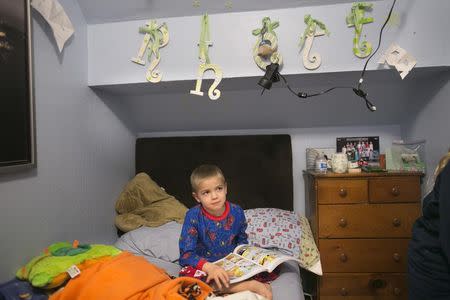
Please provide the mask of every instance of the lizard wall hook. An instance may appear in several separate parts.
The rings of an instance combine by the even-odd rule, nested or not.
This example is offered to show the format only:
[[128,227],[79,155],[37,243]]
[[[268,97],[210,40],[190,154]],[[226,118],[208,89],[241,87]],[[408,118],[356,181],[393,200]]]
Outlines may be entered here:
[[152,20],[147,22],[145,26],[139,28],[139,32],[145,34],[144,38],[138,53],[137,57],[132,58],[132,61],[136,63],[141,65],[145,65],[145,60],[143,59],[146,49],[148,49],[148,58],[150,65],[146,73],[146,78],[149,82],[156,83],[161,81],[162,77],[160,70],[156,69],[161,59],[159,49],[167,45],[169,41],[169,34],[168,29],[166,23],[162,23],[161,25],[157,25],[156,21]]
[[253,57],[255,62],[261,69],[265,71],[267,66],[272,63],[276,63],[282,66],[282,56],[277,52],[278,42],[277,37],[274,29],[280,25],[278,21],[272,22],[269,17],[264,17],[262,21],[263,27],[259,28],[252,31],[253,36],[258,36],[257,41],[253,49]]
[[196,84],[195,90],[191,90],[190,93],[199,96],[203,96],[203,92],[201,90],[202,82],[204,73],[208,70],[212,70],[215,74],[215,78],[213,83],[210,87],[208,91],[208,95],[211,100],[217,100],[221,95],[221,91],[217,88],[221,81],[223,76],[223,73],[220,66],[216,64],[211,64],[209,56],[209,47],[212,46],[212,42],[210,41],[209,24],[209,18],[207,14],[202,16],[201,25],[201,30],[200,39],[198,44],[199,50],[199,58],[200,62]]
[[315,36],[316,37],[321,36],[326,34],[328,35],[330,34],[326,27],[324,23],[312,18],[308,13],[304,18],[305,25],[307,25],[303,34],[300,38],[299,46],[301,50],[304,46],[303,53],[303,63],[306,69],[311,70],[317,69],[321,64],[321,57],[319,53],[310,53]]
[[353,39],[353,52],[357,57],[364,58],[370,55],[372,51],[372,44],[367,41],[360,41],[362,33],[363,25],[373,22],[373,17],[365,17],[365,12],[371,10],[373,5],[372,3],[361,2],[357,2],[352,5],[350,14],[346,18],[346,22],[348,27],[355,27],[355,35]]

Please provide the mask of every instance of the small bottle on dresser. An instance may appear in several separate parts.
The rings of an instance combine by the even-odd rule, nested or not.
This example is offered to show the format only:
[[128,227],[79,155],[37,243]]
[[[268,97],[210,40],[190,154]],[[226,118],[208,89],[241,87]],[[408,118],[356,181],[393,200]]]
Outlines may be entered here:
[[316,158],[315,163],[315,172],[322,173],[326,173],[327,171],[327,162],[326,158],[325,158],[323,153],[322,153]]

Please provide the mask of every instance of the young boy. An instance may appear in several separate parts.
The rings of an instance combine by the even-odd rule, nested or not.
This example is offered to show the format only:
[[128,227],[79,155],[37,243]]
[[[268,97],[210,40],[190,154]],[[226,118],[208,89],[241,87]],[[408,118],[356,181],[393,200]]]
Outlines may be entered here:
[[216,165],[201,165],[192,172],[190,179],[194,198],[200,204],[188,210],[186,214],[179,242],[180,252],[179,264],[187,269],[204,271],[207,275],[206,283],[213,281],[220,291],[226,293],[233,293],[248,290],[256,293],[270,300],[272,299],[271,285],[254,280],[248,280],[233,284],[229,284],[229,276],[224,269],[211,263],[222,258],[234,250],[237,245],[248,243],[245,231],[247,226],[244,213],[241,207],[226,200],[227,186],[223,173]]

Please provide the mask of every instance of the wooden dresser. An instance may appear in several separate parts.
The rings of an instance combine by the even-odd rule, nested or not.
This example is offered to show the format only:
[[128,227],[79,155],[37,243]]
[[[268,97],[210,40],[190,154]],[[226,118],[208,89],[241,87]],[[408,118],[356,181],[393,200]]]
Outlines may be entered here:
[[313,293],[319,300],[344,299],[348,300],[391,299],[407,299],[407,250],[413,223],[421,215],[421,191],[420,187],[422,173],[373,173],[339,174],[331,173],[323,174],[307,171],[304,173],[306,196],[306,215],[309,221],[320,252],[323,271],[323,276],[315,279],[312,285]]

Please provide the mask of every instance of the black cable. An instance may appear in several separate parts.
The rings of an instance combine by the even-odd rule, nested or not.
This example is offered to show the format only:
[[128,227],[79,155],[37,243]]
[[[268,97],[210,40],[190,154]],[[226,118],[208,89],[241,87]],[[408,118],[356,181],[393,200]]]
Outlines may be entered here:
[[[352,89],[355,93],[357,95],[362,98],[365,102],[367,108],[372,112],[376,110],[376,106],[367,99],[367,93],[361,90],[362,89],[358,89],[348,86],[336,86],[320,92],[313,94],[309,94],[302,92],[296,92],[291,88],[286,79],[282,74],[279,74],[289,91],[300,98],[304,99],[316,96],[322,95],[331,91],[335,89]],[[265,90],[264,88],[263,91]]]
[[361,73],[360,79],[358,83],[357,89],[360,90],[360,87],[363,82],[364,78],[363,80],[365,74],[368,63],[371,59],[377,52],[379,49],[381,44],[383,31],[389,20],[392,14],[394,7],[396,3],[396,0],[393,0],[393,3],[391,7],[387,17],[380,31],[379,35],[379,39],[378,44],[376,49],[366,61],[363,69]]
[[[336,86],[313,94],[309,94],[304,92],[296,92],[291,88],[286,79],[282,74],[277,71],[277,73],[283,80],[285,84],[289,91],[300,98],[304,99],[325,94],[335,89],[346,89],[348,88],[353,90],[355,94],[364,100],[366,105],[369,110],[373,112],[376,110],[376,106],[368,100],[366,91],[361,90],[361,86],[364,80],[364,76],[369,62],[373,56],[377,53],[381,45],[383,31],[389,20],[392,14],[394,7],[396,3],[396,0],[393,0],[393,2],[386,19],[380,30],[378,44],[375,50],[369,57],[366,61],[360,76],[357,87],[355,88],[348,86]],[[263,94],[265,89],[263,88],[261,95]]]
[[331,91],[335,89],[352,89],[352,87],[348,86],[336,86],[320,92],[313,94],[309,94],[302,92],[295,92],[289,85],[285,77],[281,74],[278,75],[283,79],[283,80],[287,88],[295,95],[301,98],[307,98],[322,95]]

